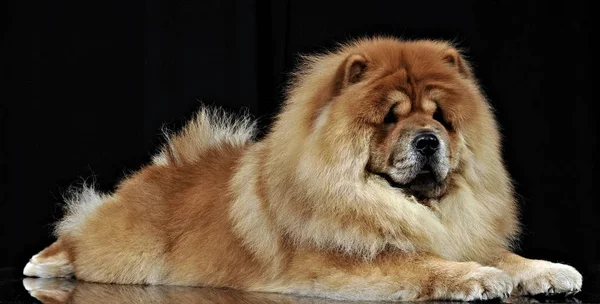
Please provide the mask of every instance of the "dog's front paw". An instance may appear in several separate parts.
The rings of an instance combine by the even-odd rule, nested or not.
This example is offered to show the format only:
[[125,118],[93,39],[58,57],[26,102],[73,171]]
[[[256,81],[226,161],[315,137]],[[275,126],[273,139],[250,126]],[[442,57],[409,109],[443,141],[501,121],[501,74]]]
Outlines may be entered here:
[[450,280],[443,282],[434,287],[434,299],[467,301],[480,300],[486,300],[500,298],[505,298],[509,296],[513,287],[513,283],[509,275],[499,269],[492,267],[479,266],[460,276],[454,277]]
[[516,295],[536,295],[543,294],[547,295],[560,294],[574,294],[580,291],[582,286],[582,275],[574,268],[568,265],[538,260],[533,260],[525,265],[524,267],[513,275],[513,279],[515,287],[514,291]]

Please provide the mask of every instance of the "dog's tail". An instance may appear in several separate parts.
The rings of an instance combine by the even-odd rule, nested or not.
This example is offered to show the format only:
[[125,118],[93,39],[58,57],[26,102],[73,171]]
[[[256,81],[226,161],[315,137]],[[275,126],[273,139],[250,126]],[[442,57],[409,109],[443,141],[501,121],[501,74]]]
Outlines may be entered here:
[[165,129],[164,131],[167,141],[158,154],[153,157],[153,164],[164,165],[189,164],[197,160],[200,155],[205,151],[212,148],[227,146],[241,146],[253,140],[255,132],[256,124],[247,114],[235,115],[228,114],[222,109],[207,107],[202,107],[191,121],[180,131],[174,134],[170,134]]
[[71,277],[74,273],[74,269],[69,257],[67,250],[60,239],[55,242],[37,254],[32,257],[23,270],[23,274],[27,276],[46,278],[57,277]]

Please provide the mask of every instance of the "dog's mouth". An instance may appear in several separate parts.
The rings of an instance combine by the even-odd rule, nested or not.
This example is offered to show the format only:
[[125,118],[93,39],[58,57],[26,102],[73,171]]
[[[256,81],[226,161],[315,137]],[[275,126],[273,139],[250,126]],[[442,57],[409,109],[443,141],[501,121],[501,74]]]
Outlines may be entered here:
[[[419,171],[417,176],[421,175],[432,174],[433,172],[433,170],[430,165],[426,165]],[[435,178],[435,176],[432,177]]]
[[391,187],[402,189],[406,192],[413,195],[418,198],[426,199],[437,198],[441,196],[445,189],[445,185],[444,181],[439,179],[434,170],[430,165],[424,165],[411,181],[404,183],[400,183],[394,180],[389,174],[380,172],[375,174],[385,179]]

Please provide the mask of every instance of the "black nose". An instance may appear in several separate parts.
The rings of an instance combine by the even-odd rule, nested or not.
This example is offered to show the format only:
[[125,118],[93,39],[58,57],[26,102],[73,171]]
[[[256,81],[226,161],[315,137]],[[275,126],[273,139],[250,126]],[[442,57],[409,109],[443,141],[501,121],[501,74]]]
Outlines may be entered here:
[[433,133],[427,132],[426,133],[422,133],[416,136],[413,142],[413,145],[416,150],[423,155],[430,156],[434,154],[439,147],[439,140]]

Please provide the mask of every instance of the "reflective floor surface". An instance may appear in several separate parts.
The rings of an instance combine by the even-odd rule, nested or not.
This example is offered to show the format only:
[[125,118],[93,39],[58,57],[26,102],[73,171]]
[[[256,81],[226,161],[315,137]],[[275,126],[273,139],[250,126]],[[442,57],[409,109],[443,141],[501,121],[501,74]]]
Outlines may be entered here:
[[[49,279],[27,278],[13,275],[0,278],[0,303],[42,303],[47,304],[70,303],[106,304],[119,303],[237,303],[253,304],[260,303],[343,303],[343,302],[324,299],[291,296],[287,295],[256,293],[244,292],[226,289],[161,286],[120,285],[87,283],[68,279]],[[584,292],[568,298],[560,297],[549,298],[545,297],[515,297],[502,300],[492,300],[491,303],[600,303],[600,285],[595,282],[584,281]],[[446,304],[451,302],[436,302]]]

